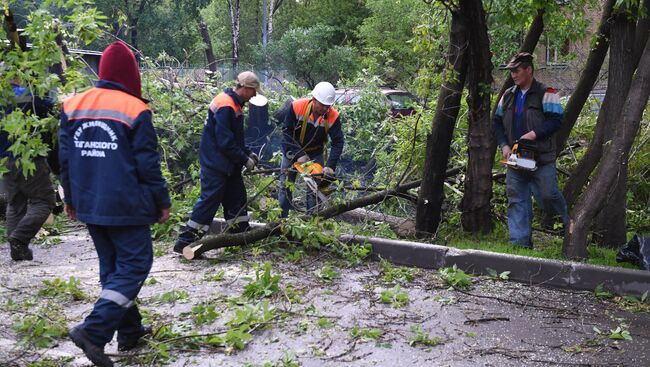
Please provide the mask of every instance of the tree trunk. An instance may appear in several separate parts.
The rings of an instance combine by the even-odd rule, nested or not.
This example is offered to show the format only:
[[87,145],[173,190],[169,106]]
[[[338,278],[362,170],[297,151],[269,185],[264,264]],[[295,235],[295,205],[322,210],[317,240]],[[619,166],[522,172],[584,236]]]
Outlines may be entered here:
[[277,10],[276,5],[276,0],[267,0],[269,3],[268,11],[267,28],[267,40],[270,38],[273,32],[273,19],[275,11]]
[[4,19],[10,43],[11,48],[18,46],[24,51],[26,50],[26,43],[22,41],[25,38],[21,38],[18,32],[17,25],[14,18],[13,14],[9,7],[7,6],[4,13]]
[[[520,49],[520,52],[524,52],[533,53],[544,30],[544,15],[545,11],[543,7],[537,10],[537,14],[530,26]],[[514,85],[512,78],[508,75],[506,79],[501,87],[496,100],[498,101],[508,88]],[[492,118],[496,112],[496,103],[491,114]]]
[[407,237],[415,235],[415,224],[413,220],[409,218],[398,217],[374,211],[367,210],[362,208],[358,208],[341,214],[337,218],[337,220],[341,220],[346,222],[355,224],[369,222],[383,222],[389,225],[392,230],[400,237]]
[[240,26],[240,0],[227,0],[231,18],[231,32],[232,54],[232,62],[233,72],[236,76],[238,72],[239,52]]
[[[594,231],[596,242],[603,246],[613,248],[617,248],[627,241],[626,214],[627,186],[627,165],[623,165],[619,175],[612,194],[606,204],[597,217]],[[644,5],[645,7],[644,17],[638,20],[636,27],[635,36],[632,51],[632,65],[637,65],[642,53],[650,32],[650,23],[648,11],[650,11],[650,0],[646,0]]]
[[490,118],[490,110],[491,96],[489,86],[493,83],[490,44],[487,30],[486,15],[481,0],[468,1],[467,15],[469,24],[473,24],[473,29],[469,34],[468,83],[469,128],[468,135],[468,166],[464,183],[464,195],[460,204],[461,210],[461,223],[464,231],[475,233],[490,233],[493,228],[491,208],[492,188],[492,166],[484,163],[493,161],[495,149],[493,135],[493,125]]
[[624,11],[615,12],[611,32],[610,54],[607,91],[599,113],[593,137],[585,154],[567,181],[563,192],[568,208],[572,208],[594,169],[600,160],[604,146],[610,132],[614,130],[615,124],[621,114],[621,109],[624,103],[636,65],[631,62],[633,55],[635,24]]
[[599,26],[597,32],[594,47],[590,49],[588,58],[579,80],[568,101],[563,116],[562,126],[555,136],[557,151],[558,153],[563,150],[567,140],[592,89],[597,80],[604,60],[607,54],[609,46],[610,31],[612,12],[616,0],[607,0],[604,6]]
[[[461,98],[467,69],[468,27],[465,15],[461,13],[462,4],[459,9],[452,11],[452,18],[449,39],[449,49],[447,57],[447,69],[441,86],[434,117],[432,123],[432,131],[428,137],[422,183],[419,193],[416,215],[416,226],[417,236],[421,238],[434,234],[439,224],[441,215],[441,209],[444,198],[443,186],[453,132],[460,107]],[[461,3],[469,0],[461,0]]]
[[587,248],[588,232],[592,221],[604,203],[603,197],[608,196],[617,180],[621,169],[626,166],[631,147],[638,132],[642,115],[650,95],[650,41],[646,41],[645,49],[640,60],[639,65],[622,110],[622,122],[616,125],[613,141],[608,144],[595,176],[575,206],[570,218],[568,231],[563,243],[563,253],[565,257],[585,259],[587,255]]
[[207,25],[204,21],[199,21],[199,30],[204,43],[206,47],[205,51],[208,64],[208,67],[211,72],[216,72],[217,68],[215,56],[214,56],[212,44]]
[[[250,244],[263,239],[280,234],[282,222],[273,222],[262,227],[253,229],[247,232],[234,234],[228,233],[207,236],[183,249],[183,255],[188,259],[195,259],[203,253],[210,250],[224,247],[245,245]],[[326,208],[318,213],[318,217],[327,219],[352,210],[381,202],[390,197],[395,197],[421,185],[421,180],[399,185],[398,187],[375,193],[347,202],[334,205]],[[312,218],[308,215],[306,215],[301,218],[305,220]]]

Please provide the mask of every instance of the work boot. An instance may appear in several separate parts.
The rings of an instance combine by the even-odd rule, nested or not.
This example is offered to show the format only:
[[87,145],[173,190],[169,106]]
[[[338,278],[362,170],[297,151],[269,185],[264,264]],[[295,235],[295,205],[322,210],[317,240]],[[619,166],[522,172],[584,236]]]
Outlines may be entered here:
[[86,357],[95,365],[101,367],[113,367],[114,365],[113,361],[104,353],[104,349],[92,343],[87,334],[80,326],[76,326],[68,331],[68,334],[76,346],[82,349]]
[[8,241],[10,245],[10,256],[14,261],[33,260],[33,254],[31,249],[29,249],[28,245],[23,243],[19,240],[13,238],[9,238]]
[[183,248],[198,240],[202,238],[203,234],[198,230],[194,228],[190,227],[186,225],[180,235],[173,249],[173,251],[177,253],[182,254]]
[[118,351],[128,351],[133,349],[137,347],[139,341],[143,336],[148,335],[152,333],[152,327],[149,325],[145,326],[142,326],[141,331],[135,336],[131,337],[127,339],[121,339],[119,335],[117,339],[118,343]]

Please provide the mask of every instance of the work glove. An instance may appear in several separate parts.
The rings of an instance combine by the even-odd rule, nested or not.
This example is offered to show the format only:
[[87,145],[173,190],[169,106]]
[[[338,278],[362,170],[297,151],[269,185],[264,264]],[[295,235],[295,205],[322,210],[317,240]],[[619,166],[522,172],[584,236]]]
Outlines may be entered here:
[[257,154],[253,152],[252,151],[249,155],[248,154],[249,158],[254,160],[255,161],[255,165],[257,165],[258,164],[260,159],[259,158]]
[[296,162],[302,164],[307,162],[310,161],[310,157],[306,154],[305,154],[298,158]]
[[334,177],[335,175],[335,173],[333,169],[327,166],[323,168],[323,173],[325,177]]
[[257,161],[249,156],[248,160],[246,161],[245,166],[247,171],[252,171],[255,167],[257,163]]

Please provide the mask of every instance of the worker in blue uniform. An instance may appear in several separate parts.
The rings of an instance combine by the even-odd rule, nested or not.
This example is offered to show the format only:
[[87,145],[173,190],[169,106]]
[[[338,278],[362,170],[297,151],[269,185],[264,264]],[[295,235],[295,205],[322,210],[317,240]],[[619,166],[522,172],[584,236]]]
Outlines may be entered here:
[[262,92],[259,79],[253,72],[245,71],[238,75],[235,89],[227,88],[215,97],[209,106],[199,149],[201,191],[200,196],[193,209],[191,216],[179,236],[174,248],[175,252],[182,253],[183,248],[198,240],[207,232],[220,205],[224,206],[224,216],[231,232],[240,232],[249,229],[249,219],[247,205],[247,195],[242,176],[242,166],[251,171],[257,164],[260,158],[246,146],[244,140],[244,123],[243,106],[253,97]]
[[[312,161],[324,166],[323,173],[325,177],[331,178],[335,177],[335,169],[344,147],[344,137],[340,113],[333,107],[336,97],[334,86],[328,82],[320,82],[313,89],[310,98],[304,98],[293,101],[291,108],[285,116],[282,128],[283,132],[282,147],[283,155],[279,180],[278,200],[282,209],[282,217],[287,217],[292,205],[292,193],[285,181],[294,182],[297,175],[296,171],[291,169],[294,163],[304,163]],[[312,209],[316,203],[313,193],[307,192],[307,208]],[[330,155],[325,163],[325,146],[329,138],[331,141]]]
[[64,189],[65,211],[70,218],[86,223],[98,254],[102,291],[91,312],[82,323],[69,330],[69,336],[96,366],[113,366],[113,362],[104,352],[104,345],[111,341],[116,331],[119,351],[134,348],[141,337],[151,330],[143,325],[135,300],[152,266],[153,256],[150,225],[156,222],[163,223],[169,218],[171,203],[166,183],[161,173],[157,137],[152,124],[152,112],[141,96],[140,76],[135,56],[123,42],[114,42],[104,50],[99,67],[99,80],[95,87],[64,102],[61,118],[59,155],[61,168],[61,182]]

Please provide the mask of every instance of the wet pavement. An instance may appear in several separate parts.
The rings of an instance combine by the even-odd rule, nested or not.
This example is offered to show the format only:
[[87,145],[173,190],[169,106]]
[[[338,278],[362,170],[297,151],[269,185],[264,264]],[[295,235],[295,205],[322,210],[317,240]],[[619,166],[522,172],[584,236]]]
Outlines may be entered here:
[[[129,366],[324,366],[542,366],[565,365],[590,366],[650,366],[650,315],[647,305],[596,298],[592,292],[577,292],[528,285],[485,277],[473,277],[471,287],[462,290],[450,289],[435,270],[413,269],[401,272],[414,276],[412,281],[388,282],[379,263],[369,261],[353,267],[325,252],[306,255],[297,261],[288,252],[275,248],[248,249],[238,253],[214,252],[207,254],[210,259],[187,262],[171,252],[171,244],[156,243],[156,255],[150,276],[140,295],[141,307],[159,330],[157,342],[130,353],[119,354],[114,341],[106,348],[118,365]],[[0,366],[27,366],[36,361],[50,361],[49,366],[85,366],[91,364],[67,338],[60,338],[51,346],[43,348],[20,344],[21,336],[11,326],[36,314],[69,326],[79,323],[91,309],[93,300],[100,292],[96,254],[85,231],[77,230],[60,237],[61,243],[33,245],[35,261],[16,263],[9,260],[7,244],[2,246],[0,264]],[[243,350],[177,343],[192,333],[203,335],[219,334],[227,330],[226,321],[233,317],[234,309],[248,302],[241,298],[245,286],[255,279],[255,268],[266,261],[272,262],[272,274],[280,275],[280,291],[265,300],[277,310],[271,321],[254,328],[251,339]],[[89,299],[76,301],[40,295],[45,280],[68,280],[72,275]],[[214,320],[198,325],[196,307],[200,304],[213,306]],[[164,330],[174,331],[175,343],[168,342],[168,355],[158,347]],[[393,293],[393,303],[382,303],[381,295],[387,289]],[[616,340],[624,331],[628,331],[631,340]]]

